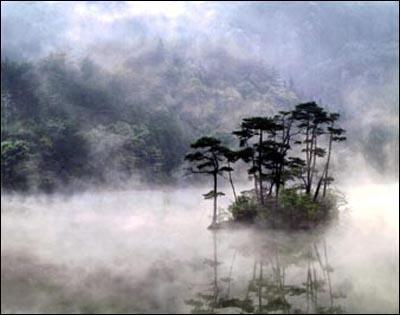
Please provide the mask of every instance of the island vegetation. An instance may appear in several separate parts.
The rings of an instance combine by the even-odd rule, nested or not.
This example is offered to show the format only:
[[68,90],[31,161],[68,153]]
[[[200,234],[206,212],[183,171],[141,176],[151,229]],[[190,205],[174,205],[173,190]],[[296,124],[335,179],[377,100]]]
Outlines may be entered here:
[[[218,190],[218,178],[227,173],[235,201],[228,207],[234,222],[245,223],[257,223],[274,228],[310,228],[336,215],[335,196],[327,190],[333,179],[330,169],[331,157],[335,142],[345,141],[345,130],[338,126],[339,114],[329,112],[314,102],[297,104],[293,110],[280,112],[273,116],[263,116],[244,118],[239,129],[232,132],[239,142],[236,148],[232,149],[222,144],[222,140],[212,137],[203,137],[191,144],[192,151],[184,157],[191,165],[188,169],[191,173],[209,175],[213,180],[213,189],[204,194],[204,198],[213,200],[213,214],[210,228],[219,228],[217,199],[225,194]],[[248,174],[253,183],[252,188],[237,195],[232,177],[233,165],[238,162],[244,163]]]

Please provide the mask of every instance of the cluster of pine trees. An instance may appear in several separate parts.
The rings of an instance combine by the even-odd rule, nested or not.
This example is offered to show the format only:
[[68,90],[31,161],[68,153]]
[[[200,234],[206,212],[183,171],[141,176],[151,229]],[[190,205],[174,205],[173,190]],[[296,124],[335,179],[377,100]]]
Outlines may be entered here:
[[193,165],[189,168],[191,173],[208,175],[213,177],[213,189],[203,197],[214,200],[212,227],[217,224],[217,198],[224,194],[218,191],[218,177],[227,172],[236,203],[239,198],[236,192],[232,178],[233,164],[241,160],[248,165],[247,172],[255,183],[252,192],[259,206],[266,206],[267,202],[273,200],[277,208],[281,191],[289,187],[306,195],[316,204],[320,198],[326,196],[328,186],[333,180],[329,170],[333,146],[333,142],[340,142],[346,139],[344,135],[345,131],[337,125],[340,114],[329,112],[314,102],[298,104],[292,111],[280,111],[277,115],[269,117],[252,117],[243,119],[239,130],[233,131],[233,135],[237,137],[239,141],[238,149],[232,149],[222,144],[220,140],[212,137],[203,137],[191,144],[192,151],[184,158]]

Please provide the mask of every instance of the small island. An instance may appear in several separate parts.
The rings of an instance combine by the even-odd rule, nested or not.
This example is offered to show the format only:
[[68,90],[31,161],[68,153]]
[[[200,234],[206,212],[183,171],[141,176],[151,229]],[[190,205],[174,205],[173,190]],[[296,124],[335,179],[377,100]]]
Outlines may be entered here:
[[[213,189],[203,195],[205,199],[213,199],[213,218],[209,228],[213,229],[240,224],[254,224],[261,227],[277,229],[310,229],[337,216],[337,196],[327,188],[333,180],[330,170],[330,165],[334,142],[346,141],[345,130],[338,126],[339,113],[331,113],[314,102],[297,104],[294,109],[289,111],[280,111],[277,115],[243,118],[239,129],[232,132],[238,141],[236,148],[230,148],[214,137],[202,137],[191,144],[191,151],[184,158],[191,166],[187,168],[190,173],[207,175],[213,178]],[[228,221],[218,222],[217,199],[225,194],[218,190],[218,181],[221,176],[227,178],[231,186],[234,201],[228,208],[232,218]],[[235,164],[243,164],[252,183],[251,189],[237,194],[232,176]]]

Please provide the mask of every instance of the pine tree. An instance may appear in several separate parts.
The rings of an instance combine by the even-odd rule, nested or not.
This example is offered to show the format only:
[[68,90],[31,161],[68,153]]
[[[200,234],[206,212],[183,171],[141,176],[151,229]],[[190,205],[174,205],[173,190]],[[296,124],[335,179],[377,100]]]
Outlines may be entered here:
[[213,180],[213,189],[207,193],[203,195],[205,199],[213,199],[213,218],[210,228],[215,228],[217,224],[217,197],[224,195],[222,192],[218,192],[218,175],[220,175],[231,170],[229,167],[223,165],[225,158],[226,148],[221,145],[221,141],[212,137],[202,137],[190,145],[193,151],[185,156],[185,160],[186,160],[194,165],[188,169],[191,173],[198,174],[203,174],[212,176]]

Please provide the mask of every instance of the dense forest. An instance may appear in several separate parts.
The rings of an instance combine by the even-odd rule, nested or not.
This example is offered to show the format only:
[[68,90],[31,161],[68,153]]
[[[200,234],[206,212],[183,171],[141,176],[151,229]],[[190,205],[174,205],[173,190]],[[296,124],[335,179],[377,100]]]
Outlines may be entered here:
[[183,161],[182,157],[190,141],[199,134],[207,132],[225,134],[228,127],[233,127],[231,118],[224,115],[226,111],[239,118],[253,111],[267,112],[274,108],[285,107],[297,100],[297,96],[279,77],[274,70],[261,63],[235,59],[222,50],[210,53],[206,63],[197,63],[167,50],[160,40],[151,50],[140,56],[126,60],[119,71],[108,72],[87,58],[75,64],[64,54],[52,55],[36,63],[3,61],[1,102],[2,118],[2,183],[4,188],[25,189],[32,187],[48,191],[71,182],[78,184],[90,179],[94,183],[119,183],[134,177],[153,183],[172,183],[176,177],[175,173]]

